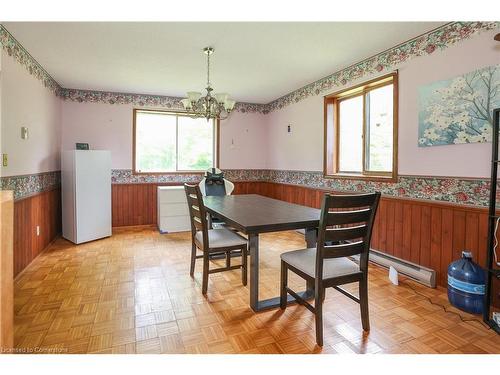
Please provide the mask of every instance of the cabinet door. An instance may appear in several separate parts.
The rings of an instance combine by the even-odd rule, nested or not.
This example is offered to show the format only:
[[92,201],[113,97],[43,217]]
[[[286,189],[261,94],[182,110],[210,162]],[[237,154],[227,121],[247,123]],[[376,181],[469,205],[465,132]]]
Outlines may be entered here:
[[13,296],[14,292],[13,279],[14,281],[13,271],[14,267],[13,260],[13,218],[14,212],[13,191],[0,191],[0,231],[1,235],[0,248],[0,348],[8,349],[14,347],[14,343],[13,339],[14,321],[13,312],[14,300]]

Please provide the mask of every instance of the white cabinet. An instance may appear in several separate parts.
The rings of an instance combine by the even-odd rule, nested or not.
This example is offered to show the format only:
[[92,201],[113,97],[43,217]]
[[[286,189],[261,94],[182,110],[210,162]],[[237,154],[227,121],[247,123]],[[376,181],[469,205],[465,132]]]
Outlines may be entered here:
[[158,219],[157,217],[159,231],[162,233],[189,231],[191,227],[186,195],[183,186],[160,186],[157,191]]
[[111,151],[91,150],[72,150],[62,152],[61,170],[62,180],[62,217],[63,237],[77,244],[110,236],[112,232],[111,213]]

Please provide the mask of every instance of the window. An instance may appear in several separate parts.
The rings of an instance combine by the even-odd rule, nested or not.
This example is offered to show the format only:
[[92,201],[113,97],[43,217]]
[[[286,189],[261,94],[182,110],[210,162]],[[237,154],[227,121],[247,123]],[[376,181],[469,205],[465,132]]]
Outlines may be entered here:
[[134,110],[134,142],[133,146],[134,170],[137,173],[199,172],[217,166],[217,146],[218,125],[217,121],[200,118],[193,118],[181,113],[146,110]]
[[397,179],[397,72],[369,82],[325,97],[325,139],[324,172],[325,176],[354,178]]

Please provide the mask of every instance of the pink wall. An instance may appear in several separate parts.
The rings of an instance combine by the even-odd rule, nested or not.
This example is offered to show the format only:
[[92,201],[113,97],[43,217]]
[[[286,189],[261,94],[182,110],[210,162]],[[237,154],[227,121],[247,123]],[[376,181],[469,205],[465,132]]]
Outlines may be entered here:
[[418,132],[418,101],[417,90],[419,86],[446,79],[484,67],[499,64],[500,60],[500,52],[499,43],[493,40],[493,36],[499,31],[495,30],[491,32],[486,32],[474,38],[459,43],[455,46],[434,54],[421,57],[409,62],[400,69],[399,110],[400,114],[399,141],[399,169],[402,174],[473,177],[490,177],[491,143],[483,144],[468,144],[439,146],[422,148],[417,146]]
[[[92,149],[106,149],[112,151],[112,168],[117,169],[132,169],[132,131],[133,105],[90,103],[83,103],[64,101],[62,105],[62,150],[74,149],[76,142],[82,142],[89,143]],[[221,167],[228,169],[256,169],[265,168],[267,157],[267,135],[264,120],[264,115],[253,113],[244,114],[239,112],[234,112],[228,119],[221,122],[221,138],[220,147]]]
[[[30,75],[24,67],[2,51],[1,79],[1,152],[8,154],[9,163],[8,167],[1,167],[1,176],[8,176],[29,174],[60,170],[60,158],[61,126],[60,115],[61,101],[37,79]],[[21,126],[29,127],[29,138],[25,140],[21,139]]]
[[267,167],[267,156],[270,145],[268,142],[268,132],[266,120],[266,116],[258,113],[248,113],[234,112],[227,120],[221,121],[220,162],[221,168],[232,169],[263,169]]
[[132,165],[132,107],[127,105],[112,105],[96,103],[85,103],[69,102],[63,101],[62,106],[62,150],[67,150],[74,149],[76,142],[88,143],[92,149],[99,149],[110,150],[112,153],[112,168],[119,169],[131,169]]
[[[268,130],[269,143],[271,146],[268,151],[268,156],[267,165],[269,169],[301,170],[306,171],[323,171],[323,96],[317,96],[311,97],[288,106],[281,110],[274,111],[269,114],[266,119]],[[289,124],[291,127],[291,133],[287,133],[287,128]]]
[[[89,142],[92,148],[112,150],[114,169],[132,169],[132,105],[83,103],[61,101],[26,71],[24,67],[2,52],[1,112],[2,130],[2,151],[9,154],[9,166],[0,170],[4,176],[34,173],[59,169],[59,150],[74,148],[75,142]],[[462,42],[453,47],[411,60],[399,67],[400,94],[399,143],[399,173],[405,175],[453,176],[468,177],[487,177],[489,173],[489,158],[490,144],[455,145],[421,148],[417,147],[417,87],[437,80],[446,79],[484,66],[497,64],[500,60],[500,46],[491,39],[495,31],[491,31]],[[309,98],[266,115],[255,113],[233,113],[230,118],[221,124],[221,167],[229,169],[258,169],[262,168],[317,171],[323,170],[323,96]],[[20,140],[20,126],[28,126],[30,133],[29,140]],[[291,125],[292,133],[287,133],[287,125]],[[364,82],[372,77],[363,77]]]
[[[492,39],[498,29],[464,41],[442,51],[436,51],[431,55],[415,58],[399,67],[399,174],[407,175],[478,177],[488,177],[491,144],[473,144],[442,146],[419,148],[417,144],[418,124],[417,91],[418,87],[435,81],[451,78],[457,75],[500,62],[500,44]],[[273,169],[282,169],[320,171],[323,169],[323,95],[306,99],[269,114],[266,120],[269,128],[268,168]],[[292,125],[292,133],[287,135],[286,130],[288,124]],[[362,82],[374,77],[363,77]],[[342,89],[338,87],[334,91]]]

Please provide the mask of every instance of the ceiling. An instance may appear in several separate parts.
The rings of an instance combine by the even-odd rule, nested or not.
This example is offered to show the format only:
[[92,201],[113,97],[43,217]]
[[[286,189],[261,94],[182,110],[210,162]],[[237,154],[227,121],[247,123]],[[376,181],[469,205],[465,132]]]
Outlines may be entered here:
[[206,56],[201,52],[204,46],[214,46],[215,53],[212,57],[211,81],[217,92],[228,92],[238,101],[257,103],[267,103],[305,85],[361,60],[442,25],[445,22],[271,22],[239,23],[165,22],[161,23],[129,22],[7,22],[3,24],[12,34],[62,87],[68,88],[177,96],[184,96],[186,91],[203,91],[206,80]]

